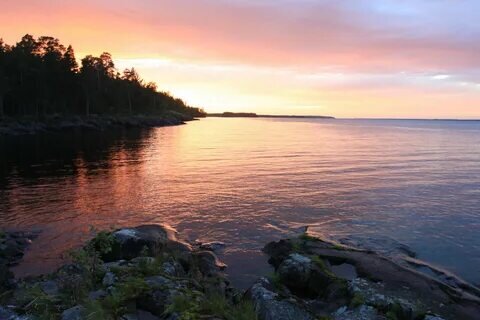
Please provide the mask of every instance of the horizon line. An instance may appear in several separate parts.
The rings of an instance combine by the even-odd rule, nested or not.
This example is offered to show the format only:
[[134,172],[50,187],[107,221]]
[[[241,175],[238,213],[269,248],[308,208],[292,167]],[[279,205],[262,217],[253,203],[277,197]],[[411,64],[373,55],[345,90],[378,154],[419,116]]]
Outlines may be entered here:
[[[422,121],[428,120],[431,121],[480,121],[480,116],[475,118],[435,118],[399,117],[400,118],[392,117],[339,117],[328,115],[297,114],[258,114],[254,112],[235,112],[228,111],[224,112],[207,112],[207,117],[215,115],[220,116],[225,113],[239,114],[231,118],[250,117],[245,115],[251,114],[258,118],[265,117],[286,117],[284,118],[291,117],[320,118],[324,118],[324,120],[399,120]],[[245,116],[240,115],[244,114]]]

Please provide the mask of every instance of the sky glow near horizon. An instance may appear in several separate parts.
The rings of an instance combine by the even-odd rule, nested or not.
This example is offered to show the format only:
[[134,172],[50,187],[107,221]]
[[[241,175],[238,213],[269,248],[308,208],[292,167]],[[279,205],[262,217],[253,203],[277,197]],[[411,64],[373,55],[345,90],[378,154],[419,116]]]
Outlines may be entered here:
[[145,0],[141,1],[113,0],[26,0],[2,4],[0,37],[10,44],[17,42],[24,34],[51,35],[74,47],[78,58],[88,54],[98,55],[105,50],[113,54],[118,70],[134,66],[146,81],[155,81],[161,90],[168,91],[195,106],[203,107],[209,112],[238,111],[277,114],[306,114],[345,117],[440,118],[480,118],[480,2],[472,0],[404,0],[353,0],[347,1],[307,0]]

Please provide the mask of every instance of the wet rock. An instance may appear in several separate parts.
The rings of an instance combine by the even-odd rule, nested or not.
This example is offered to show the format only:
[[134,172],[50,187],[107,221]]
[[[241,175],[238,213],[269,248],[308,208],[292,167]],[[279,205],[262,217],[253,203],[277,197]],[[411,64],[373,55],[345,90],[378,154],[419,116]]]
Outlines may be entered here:
[[161,252],[167,250],[182,253],[188,253],[192,250],[188,244],[178,241],[176,237],[176,231],[166,226],[156,225],[143,225],[138,227],[121,229],[113,233],[116,243],[112,251],[103,257],[105,261],[113,261],[121,259],[125,259],[129,260],[138,257],[144,253],[146,248],[148,256],[156,256]]
[[224,263],[220,261],[214,253],[210,251],[201,251],[199,252],[195,252],[193,255],[194,260],[200,271],[204,276],[212,276],[216,275],[227,267]]
[[24,252],[26,248],[37,235],[33,233],[21,232],[8,232],[0,231],[0,264],[5,264],[8,266],[12,266],[17,264],[23,256]]
[[203,250],[211,251],[216,252],[221,250],[225,248],[225,243],[221,242],[208,242],[206,243],[200,243],[199,246],[200,249]]
[[82,306],[76,306],[66,310],[62,313],[61,318],[63,320],[81,320],[85,319],[84,315],[85,311],[85,308]]
[[258,281],[248,290],[247,294],[252,300],[254,304],[256,312],[260,320],[311,320],[316,319],[312,315],[293,301],[289,299],[282,299],[278,294],[274,292],[271,283],[265,278],[263,278]]
[[263,250],[266,254],[270,256],[269,262],[277,269],[281,262],[287,258],[294,250],[291,241],[285,240],[281,240],[277,242],[271,242],[266,245]]

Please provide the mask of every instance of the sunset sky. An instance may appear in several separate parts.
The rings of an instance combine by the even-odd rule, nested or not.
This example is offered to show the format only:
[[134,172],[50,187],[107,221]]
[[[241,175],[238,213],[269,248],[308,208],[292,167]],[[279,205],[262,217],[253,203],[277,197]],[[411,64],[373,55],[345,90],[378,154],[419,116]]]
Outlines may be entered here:
[[118,69],[134,66],[145,80],[158,82],[159,88],[182,98],[192,105],[205,108],[207,112],[250,111],[259,113],[329,115],[341,117],[448,118],[480,118],[480,1],[474,0],[353,0],[347,1],[305,0],[18,0],[2,2],[0,13],[1,28],[0,35],[7,43],[14,44],[27,32],[36,36],[51,35],[75,47],[78,59],[87,54],[99,55],[103,50],[112,53]]

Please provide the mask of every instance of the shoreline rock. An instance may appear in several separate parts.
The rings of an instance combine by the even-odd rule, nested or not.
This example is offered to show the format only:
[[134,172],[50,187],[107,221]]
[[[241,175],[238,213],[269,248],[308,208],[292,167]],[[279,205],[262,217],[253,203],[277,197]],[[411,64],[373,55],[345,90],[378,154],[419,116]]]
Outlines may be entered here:
[[24,279],[13,284],[10,289],[0,294],[0,311],[12,319],[60,319],[65,320],[88,319],[197,319],[254,319],[250,316],[243,318],[242,314],[250,315],[254,314],[253,305],[230,285],[223,271],[225,266],[213,252],[196,248],[178,238],[175,230],[167,226],[157,225],[144,225],[136,227],[120,229],[112,232],[100,232],[82,248],[72,253],[72,261],[51,274],[33,278]]
[[146,128],[170,126],[185,124],[186,121],[196,120],[195,118],[171,111],[165,115],[157,116],[145,116],[141,115],[129,116],[98,115],[84,116],[51,116],[41,119],[26,118],[22,119],[12,118],[0,119],[0,136],[7,136],[30,135],[45,132],[53,132],[77,130],[104,130],[112,128]]
[[[418,320],[475,319],[480,313],[480,297],[474,289],[452,287],[397,264],[373,252],[335,245],[304,234],[298,238],[286,239],[267,244],[264,249],[276,273],[260,278],[245,292],[241,292],[232,287],[223,271],[226,267],[215,254],[212,245],[191,244],[180,239],[175,230],[165,225],[143,225],[109,232],[101,231],[81,249],[72,253],[72,261],[49,275],[9,282],[9,286],[0,296],[0,317],[7,319],[60,319],[64,320],[93,319],[153,320],[158,319],[269,320]],[[27,234],[4,234],[2,239],[23,239]],[[22,251],[29,240],[17,240],[17,244]],[[12,262],[18,261],[19,254],[12,254]]]
[[[275,267],[275,274],[271,277],[277,284],[277,292],[282,292],[288,297],[303,298],[305,310],[319,317],[327,317],[331,319],[396,319],[400,320],[433,319],[476,319],[480,313],[480,296],[474,287],[452,287],[426,275],[404,267],[372,251],[360,250],[323,241],[305,234],[298,238],[281,240],[267,244],[263,250],[270,256],[269,262]],[[313,275],[323,272],[324,282],[319,282]],[[316,290],[312,296],[311,285],[314,281]],[[289,317],[279,318],[289,320]]]

